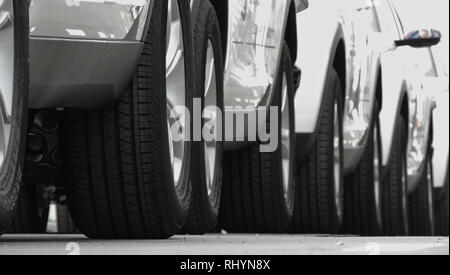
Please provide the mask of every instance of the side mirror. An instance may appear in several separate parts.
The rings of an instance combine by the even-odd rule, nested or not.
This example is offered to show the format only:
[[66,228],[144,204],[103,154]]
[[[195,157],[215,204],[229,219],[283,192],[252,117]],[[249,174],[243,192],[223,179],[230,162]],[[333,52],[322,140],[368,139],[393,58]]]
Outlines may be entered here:
[[416,48],[421,48],[434,46],[440,43],[442,37],[441,32],[438,31],[433,29],[426,29],[424,30],[419,30],[413,31],[407,34],[403,40],[401,40],[395,41],[396,46],[399,47],[404,46],[408,46]]
[[307,0],[295,0],[296,4],[296,9],[297,13],[302,12],[300,11],[306,10],[309,6],[309,1]]

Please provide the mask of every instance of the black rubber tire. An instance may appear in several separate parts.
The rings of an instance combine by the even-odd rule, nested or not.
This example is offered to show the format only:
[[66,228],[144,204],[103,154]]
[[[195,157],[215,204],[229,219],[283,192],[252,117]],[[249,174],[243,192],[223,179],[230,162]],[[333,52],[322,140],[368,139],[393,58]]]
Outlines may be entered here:
[[389,236],[409,236],[408,197],[407,177],[406,150],[407,136],[404,118],[398,115],[396,121],[395,130],[389,164],[386,176],[383,183],[383,213],[384,235]]
[[[192,166],[191,170],[192,196],[187,218],[183,232],[190,234],[205,234],[217,226],[221,192],[223,159],[223,143],[217,140],[217,157],[215,168],[213,188],[210,195],[208,194],[207,183],[205,168],[205,148],[203,142],[193,142],[192,147],[192,155],[194,159],[191,162]],[[216,77],[217,95],[217,102],[216,106],[223,112],[223,66],[222,45],[220,27],[216,12],[209,0],[197,0],[193,8],[193,31],[194,45],[196,88],[197,97],[202,99],[202,110],[205,106],[205,84],[206,54],[208,47],[208,42],[211,41],[213,45]]]
[[[231,233],[285,233],[289,231],[293,213],[293,204],[295,189],[295,184],[291,185],[290,197],[286,201],[284,191],[282,169],[282,151],[280,146],[272,153],[261,153],[259,144],[255,144],[238,152],[226,152],[224,158],[224,167],[223,186],[219,220],[221,228]],[[285,44],[283,48],[280,70],[275,89],[275,93],[272,106],[281,106],[281,98],[282,76],[284,71],[288,85],[288,103],[290,107],[291,147],[291,171],[290,182],[295,183],[295,166],[294,103],[293,68],[288,46]],[[281,126],[281,112],[279,107],[278,112],[279,125]],[[278,131],[278,140],[281,140],[281,131]]]
[[441,189],[437,189],[435,192],[437,198],[435,207],[436,229],[436,234],[439,236],[449,236],[449,188],[448,171],[447,173],[447,178],[445,187]]
[[8,150],[4,159],[4,164],[0,169],[0,235],[8,230],[14,216],[16,204],[19,197],[20,186],[23,170],[26,139],[28,104],[29,70],[29,30],[28,1],[18,0],[13,0],[13,6],[14,14],[13,18],[14,32],[14,82],[13,86],[14,92],[12,104],[11,125],[11,130]]
[[432,164],[431,149],[428,149],[428,153],[424,170],[422,174],[420,182],[413,194],[410,195],[409,200],[409,216],[410,236],[434,236],[436,227],[434,214],[433,171]]
[[14,219],[8,233],[17,234],[31,234],[44,233],[46,232],[49,213],[49,201],[46,201],[43,195],[42,189],[40,186],[28,184],[29,185],[24,184],[21,188],[19,199],[17,205]]
[[[334,107],[337,103],[340,126],[340,144],[341,156],[343,156],[342,110],[342,87],[338,75],[334,69],[330,69],[326,83],[325,92],[321,108],[317,131],[317,136],[312,150],[306,158],[300,164],[298,170],[297,186],[295,203],[293,228],[295,233],[307,233],[336,234],[341,233],[343,224],[343,193],[340,199],[341,201],[340,206],[338,206],[334,181]],[[340,170],[342,176],[341,185],[342,191],[344,185],[343,172],[343,161],[341,161]]]
[[[185,143],[185,161],[181,173],[180,184],[175,188],[170,159],[166,99],[166,50],[167,0],[154,1],[147,39],[135,73],[123,98],[111,106],[102,110],[67,110],[65,113],[62,143],[63,163],[66,182],[66,189],[70,213],[77,228],[88,237],[102,239],[144,239],[149,238],[160,239],[169,238],[178,232],[184,224],[191,196],[190,175],[190,143]],[[189,1],[178,0],[184,36],[185,69],[186,73],[193,72],[192,39]],[[193,78],[189,75],[185,78],[187,107],[191,112],[194,89]]]
[[[378,236],[383,234],[382,200],[381,191],[382,186],[381,177],[382,176],[381,139],[379,123],[379,116],[378,107],[374,106],[374,117],[365,150],[359,165],[352,175],[346,178],[345,183],[345,212],[344,217],[346,233],[367,236]],[[375,169],[378,169],[379,180],[378,191],[375,184]],[[375,157],[375,150],[378,150],[378,168],[376,168],[374,159]],[[378,144],[378,148],[375,148],[375,135],[377,135]]]
[[70,212],[67,206],[65,205],[58,205],[56,206],[57,218],[57,230],[59,234],[80,234],[80,232],[76,227],[71,217]]

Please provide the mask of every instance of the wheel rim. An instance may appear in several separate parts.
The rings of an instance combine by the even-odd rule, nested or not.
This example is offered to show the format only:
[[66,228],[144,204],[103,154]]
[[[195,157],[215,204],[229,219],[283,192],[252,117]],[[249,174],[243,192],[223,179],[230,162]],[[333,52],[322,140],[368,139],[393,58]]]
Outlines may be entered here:
[[182,110],[186,105],[185,65],[183,28],[182,27],[180,8],[178,4],[178,0],[169,0],[168,6],[166,46],[166,75],[167,97],[167,115],[169,146],[169,150],[174,183],[176,187],[180,184],[185,161],[185,150],[186,140],[183,134],[185,131],[187,114]]
[[373,141],[374,146],[373,150],[374,150],[374,161],[373,165],[374,171],[373,178],[374,176],[374,187],[376,214],[377,223],[380,225],[382,224],[381,198],[381,190],[380,159],[380,154],[379,147],[380,149],[379,139],[378,126],[376,125],[375,124],[373,136],[374,134],[374,143]]
[[339,102],[335,101],[334,106],[334,132],[333,141],[334,163],[334,175],[333,182],[334,180],[335,201],[338,220],[339,224],[341,224],[343,220],[343,192],[342,188],[343,184],[343,180],[341,170],[342,158],[341,149],[341,125],[339,115],[339,108],[338,103]]
[[4,0],[0,0],[0,171],[3,166],[9,149],[9,141],[11,133],[11,119],[12,111],[14,72],[14,36],[13,13],[13,6],[12,1]]
[[287,78],[285,73],[283,73],[282,85],[281,110],[281,145],[282,163],[282,169],[284,196],[286,204],[290,205],[291,196],[292,190],[292,180],[290,176],[291,174],[291,156],[290,152],[291,146],[290,116],[290,109],[288,95],[288,87]]
[[[218,103],[217,94],[216,72],[215,63],[214,46],[213,42],[209,40],[206,54],[205,71],[205,90],[204,94],[205,102],[204,123],[206,131],[209,131],[212,136],[216,137],[216,130],[213,125],[218,125],[217,120],[218,116],[216,107]],[[215,182],[218,147],[217,138],[212,139],[204,142],[205,173],[205,175],[208,195],[211,199],[214,194],[214,190],[216,190]]]

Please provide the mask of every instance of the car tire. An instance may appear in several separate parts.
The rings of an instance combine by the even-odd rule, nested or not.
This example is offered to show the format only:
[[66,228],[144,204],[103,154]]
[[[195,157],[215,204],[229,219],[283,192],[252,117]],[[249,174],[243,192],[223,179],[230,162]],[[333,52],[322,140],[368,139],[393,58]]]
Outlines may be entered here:
[[27,184],[22,186],[19,197],[14,218],[8,233],[17,234],[31,234],[46,233],[47,225],[48,220],[50,203],[44,197],[42,187],[37,185]]
[[321,108],[317,131],[316,139],[312,150],[306,158],[300,164],[298,169],[299,173],[297,184],[293,227],[295,233],[313,233],[334,234],[341,233],[342,229],[344,208],[343,191],[344,184],[343,173],[343,161],[342,100],[342,87],[338,75],[334,69],[330,69],[326,83],[325,92]]
[[67,206],[68,205],[57,205],[56,207],[57,221],[57,232],[60,234],[79,234],[80,232],[76,227],[71,217],[70,212]]
[[435,236],[435,218],[434,214],[433,172],[431,152],[431,148],[430,148],[427,155],[426,162],[422,176],[418,186],[414,193],[409,196],[409,213],[410,231],[410,235],[415,236]]
[[407,183],[408,179],[407,170],[406,150],[407,136],[404,118],[399,115],[397,116],[391,154],[385,180],[383,183],[383,213],[384,235],[389,236],[409,236],[408,197],[408,187]]
[[[293,205],[295,190],[295,153],[294,114],[294,103],[293,68],[288,45],[284,44],[282,55],[280,71],[277,80],[272,106],[278,107],[278,121],[280,126],[278,130],[278,140],[281,141],[275,151],[271,153],[260,153],[260,144],[255,144],[238,152],[226,152],[224,159],[224,168],[223,185],[220,212],[220,226],[229,233],[285,233],[289,231],[293,213]],[[282,159],[286,158],[285,167]],[[284,140],[282,136],[282,130],[284,134]]]
[[381,156],[382,152],[378,112],[378,107],[375,106],[372,126],[369,135],[367,144],[361,160],[355,172],[345,180],[345,215],[345,221],[346,233],[368,236],[378,236],[383,234],[382,199],[381,194],[382,184],[381,180],[382,170]]
[[[183,232],[190,234],[204,234],[217,226],[220,201],[222,178],[223,152],[223,143],[217,138],[208,142],[203,139],[199,142],[194,141],[192,145],[192,155],[195,159],[191,161],[191,167],[192,196],[187,219]],[[197,97],[202,99],[202,109],[211,107],[218,111],[223,112],[223,64],[221,35],[219,22],[214,8],[209,0],[200,0],[195,2],[192,15],[193,24],[194,51],[195,61],[196,89]],[[208,125],[204,121],[203,126]],[[217,113],[214,117],[218,118]]]
[[[81,232],[91,238],[100,239],[163,239],[171,237],[179,231],[184,224],[191,196],[190,173],[190,164],[191,150],[190,143],[184,140],[176,144],[171,135],[172,116],[176,102],[171,101],[174,90],[172,86],[183,85],[184,90],[178,89],[179,98],[191,112],[194,88],[193,79],[189,74],[193,72],[192,40],[189,1],[180,0],[154,1],[149,30],[136,71],[124,96],[111,106],[100,110],[66,110],[63,133],[63,163],[66,183],[67,199],[71,215],[76,226]],[[170,77],[179,72],[183,72],[176,82]],[[181,158],[174,154],[176,149]],[[176,54],[168,56],[169,51]],[[168,24],[177,24],[173,27]]]
[[[2,66],[0,66],[0,75],[2,75],[2,81],[11,81],[4,84],[11,88],[11,96],[6,99],[0,91],[0,235],[7,231],[14,217],[15,209],[19,196],[20,186],[23,170],[26,139],[28,104],[29,68],[29,44],[28,1],[16,0],[3,1],[2,12],[14,12],[0,30],[0,56]],[[7,104],[11,106],[9,114],[6,110]],[[6,131],[9,131],[9,137],[6,141]],[[4,91],[3,88],[0,82],[0,90]]]

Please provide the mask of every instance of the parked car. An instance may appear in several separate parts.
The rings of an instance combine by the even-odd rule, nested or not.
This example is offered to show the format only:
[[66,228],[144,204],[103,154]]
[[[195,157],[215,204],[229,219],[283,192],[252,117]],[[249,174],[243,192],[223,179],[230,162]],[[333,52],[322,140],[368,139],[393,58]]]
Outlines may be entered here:
[[[431,159],[430,149],[432,131],[430,127],[434,101],[426,84],[435,81],[439,76],[432,66],[436,61],[429,48],[440,41],[439,31],[429,30],[428,36],[418,37],[406,31],[393,1],[366,1],[356,0],[343,3],[335,3],[320,1],[310,1],[310,8],[299,19],[299,36],[302,40],[296,65],[302,70],[302,81],[295,97],[297,141],[300,159],[294,222],[295,232],[332,233],[346,232],[367,235],[406,235],[410,233],[428,235],[433,233],[433,223],[427,201],[426,188],[430,186],[431,170],[425,168]],[[314,31],[309,30],[309,26],[315,26]]]
[[[220,207],[220,227],[229,232],[242,233],[258,232],[263,233],[283,233],[289,231],[292,219],[295,188],[295,171],[294,98],[295,84],[299,77],[299,71],[294,69],[294,63],[297,57],[298,42],[296,28],[298,15],[307,8],[307,1],[277,0],[258,1],[232,0],[226,1],[210,1],[215,5],[222,31],[225,66],[224,75],[224,96],[225,116],[234,115],[237,121],[248,121],[241,124],[237,122],[234,142],[229,139],[224,143],[223,184]],[[268,139],[254,133],[266,133],[269,126],[276,133]],[[238,107],[230,111],[229,107]]]
[[[291,222],[294,191],[293,179],[295,159],[289,148],[294,148],[293,123],[294,61],[297,47],[295,14],[306,8],[306,1],[206,1],[163,0],[107,1],[30,1],[7,0],[2,2],[1,33],[9,46],[9,85],[17,85],[8,93],[2,92],[3,132],[8,133],[2,161],[0,231],[4,232],[12,220],[23,173],[27,183],[38,184],[52,178],[57,188],[63,188],[69,210],[76,226],[82,233],[93,238],[166,238],[182,229],[188,233],[205,233],[216,225],[222,197],[222,223],[229,231],[247,231],[276,232],[287,231]],[[196,139],[195,122],[185,111],[195,115],[194,104],[200,98],[200,113],[204,113],[202,129],[213,134],[218,131],[215,123],[224,107],[279,107],[279,116],[283,126],[277,134],[283,144],[273,152],[261,153],[256,149],[262,142],[249,148],[241,142],[248,131],[236,131],[228,141]],[[228,209],[251,194],[254,201],[245,199],[253,212],[247,215],[228,217]],[[252,185],[248,178],[249,173],[258,173],[261,186]],[[250,192],[231,196],[229,191],[243,187]],[[265,128],[268,116],[260,114],[258,128]],[[241,228],[252,216],[257,216],[260,222]],[[237,173],[234,159],[245,155],[250,158],[238,158],[242,173]],[[225,166],[223,196],[221,195],[222,167]],[[235,151],[226,155],[222,163],[223,150]],[[36,124],[45,134],[34,132]],[[25,167],[21,164],[26,154],[28,159]],[[58,121],[58,128],[51,128],[53,121]],[[35,169],[27,169],[30,161]],[[57,146],[59,151],[48,150]],[[182,132],[181,138],[173,135]],[[231,180],[230,171],[236,176]],[[13,81],[13,71],[17,81]]]
[[384,211],[385,233],[391,235],[435,235],[435,218],[433,214],[433,185],[432,152],[433,136],[432,117],[436,102],[434,96],[436,92],[437,83],[441,82],[443,76],[437,65],[440,61],[433,55],[432,47],[440,42],[441,36],[439,31],[420,26],[416,28],[412,23],[413,19],[407,16],[407,2],[399,0],[378,1],[375,6],[380,17],[380,22],[385,22],[381,29],[385,41],[395,41],[394,46],[388,46],[382,55],[384,106],[380,117],[383,146],[383,165],[388,168],[384,189]]
[[[370,2],[354,0],[343,3],[334,1],[310,1],[310,8],[299,19],[298,37],[302,39],[296,64],[302,71],[301,83],[295,99],[296,117],[296,130],[299,155],[297,193],[295,205],[294,230],[301,233],[339,233],[345,231],[357,234],[381,234],[383,228],[381,210],[381,146],[379,118],[379,112],[383,104],[381,85],[381,70],[380,53],[377,48],[376,23],[376,15]],[[315,26],[313,30],[309,26]]]
[[[172,106],[182,103],[190,109],[194,94],[192,40],[189,3],[185,1],[58,1],[28,1],[2,0],[2,31],[3,39],[11,45],[10,71],[16,73],[15,89],[7,95],[2,88],[3,104],[11,114],[9,121],[13,123],[7,128],[10,138],[4,150],[7,157],[2,163],[0,232],[4,232],[11,221],[22,175],[24,170],[21,164],[26,147],[32,154],[35,145],[46,147],[46,139],[40,140],[42,144],[25,143],[27,121],[33,122],[41,110],[58,108],[60,120],[62,170],[52,169],[55,174],[61,170],[71,215],[80,231],[92,238],[145,238],[168,237],[176,233],[184,223],[190,200],[190,173],[191,147],[189,142],[171,140],[168,129],[175,121],[185,126],[183,117],[174,119]],[[30,82],[29,101],[27,94],[28,78]],[[36,122],[47,126],[46,119]],[[30,60],[30,77],[28,77],[28,60]]]

